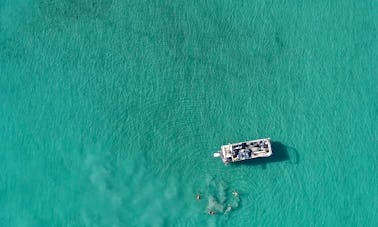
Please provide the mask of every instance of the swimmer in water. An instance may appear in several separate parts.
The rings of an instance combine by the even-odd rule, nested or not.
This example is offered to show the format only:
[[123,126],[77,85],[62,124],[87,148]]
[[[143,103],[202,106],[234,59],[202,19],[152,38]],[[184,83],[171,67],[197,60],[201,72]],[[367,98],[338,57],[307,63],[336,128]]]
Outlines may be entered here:
[[224,211],[225,214],[231,211],[232,207],[229,203],[225,212]]
[[215,215],[217,213],[213,210],[209,210],[208,213],[210,215]]
[[235,190],[231,193],[236,197],[240,196],[239,195],[239,193]]
[[196,195],[196,199],[199,200],[201,199],[201,197],[200,193],[197,193]]

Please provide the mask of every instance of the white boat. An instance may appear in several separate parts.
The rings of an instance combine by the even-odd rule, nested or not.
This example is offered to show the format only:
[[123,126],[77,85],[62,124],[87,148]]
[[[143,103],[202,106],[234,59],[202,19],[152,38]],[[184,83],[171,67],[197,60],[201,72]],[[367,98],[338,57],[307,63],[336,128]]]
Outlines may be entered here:
[[242,142],[225,145],[221,146],[221,150],[215,153],[214,152],[214,157],[220,157],[223,161],[226,164],[231,162],[235,162],[253,159],[263,157],[268,157],[272,155],[272,150],[271,145],[270,138],[263,138],[265,139],[260,139]]

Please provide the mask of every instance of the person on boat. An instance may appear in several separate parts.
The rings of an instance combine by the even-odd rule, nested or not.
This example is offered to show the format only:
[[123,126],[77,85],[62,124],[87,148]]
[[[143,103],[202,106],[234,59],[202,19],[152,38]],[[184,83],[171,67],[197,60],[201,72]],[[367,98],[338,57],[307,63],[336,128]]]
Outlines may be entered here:
[[196,195],[196,199],[199,200],[201,199],[201,197],[200,193],[197,193]]
[[215,215],[217,213],[213,210],[208,210],[208,214],[211,215]]

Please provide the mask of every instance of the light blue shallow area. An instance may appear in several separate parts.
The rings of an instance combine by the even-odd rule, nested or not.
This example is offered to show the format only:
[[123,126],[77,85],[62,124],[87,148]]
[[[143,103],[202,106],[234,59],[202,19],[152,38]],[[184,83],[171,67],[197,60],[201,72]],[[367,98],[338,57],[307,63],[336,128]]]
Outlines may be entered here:
[[[0,226],[378,226],[378,51],[378,1],[330,1],[293,3],[286,1],[175,1],[169,4],[164,1],[72,0],[0,0]],[[265,137],[273,138],[274,155],[268,159],[227,166],[211,156],[223,144]],[[206,213],[208,209],[217,210],[217,215],[211,216]],[[229,204],[233,207],[230,213],[223,214]],[[201,192],[202,199],[196,202],[195,195]],[[239,198],[232,195],[232,190],[238,190]]]

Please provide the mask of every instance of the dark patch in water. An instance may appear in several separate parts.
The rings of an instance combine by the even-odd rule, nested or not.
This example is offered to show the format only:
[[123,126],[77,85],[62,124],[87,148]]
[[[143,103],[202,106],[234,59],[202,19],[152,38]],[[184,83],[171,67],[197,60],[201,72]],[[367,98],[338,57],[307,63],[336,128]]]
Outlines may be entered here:
[[97,18],[105,15],[109,10],[114,0],[53,0],[39,0],[38,4],[39,8],[43,15],[50,19],[79,19],[83,17]]
[[279,33],[280,32],[275,32],[274,39],[278,49],[281,50],[285,49],[284,48],[284,43]]

